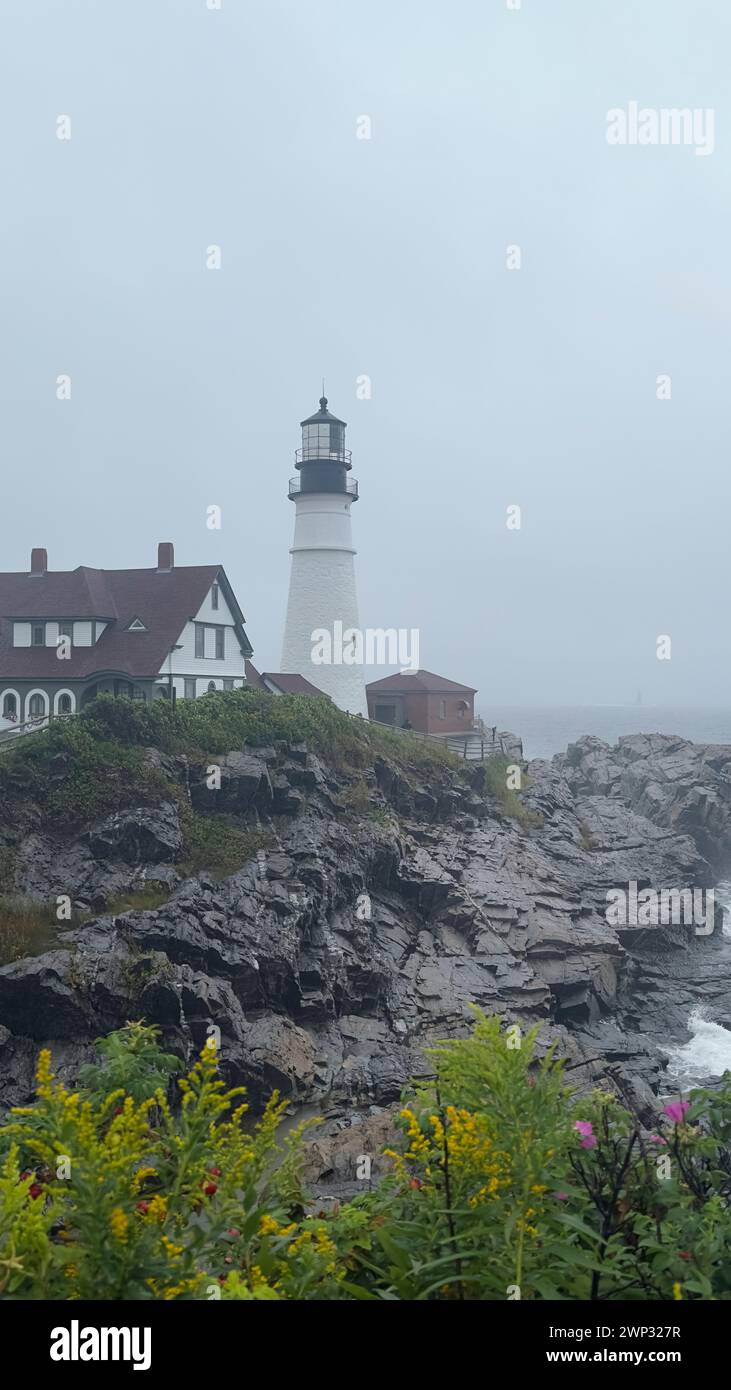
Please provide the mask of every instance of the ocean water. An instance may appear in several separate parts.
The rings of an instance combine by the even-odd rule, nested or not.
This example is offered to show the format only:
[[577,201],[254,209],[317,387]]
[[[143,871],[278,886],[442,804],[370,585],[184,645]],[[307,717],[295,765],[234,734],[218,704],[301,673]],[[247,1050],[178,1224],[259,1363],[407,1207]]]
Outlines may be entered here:
[[639,705],[571,707],[529,707],[494,705],[478,710],[488,726],[497,725],[498,729],[512,731],[522,737],[525,758],[548,758],[565,750],[568,744],[585,734],[591,734],[614,744],[621,735],[654,732],[675,735],[700,743],[731,744],[731,707],[717,708],[664,708]]
[[[668,1077],[672,1078],[679,1089],[686,1090],[698,1085],[708,1084],[721,1077],[726,1070],[731,1071],[731,1031],[713,1020],[709,1010],[705,1007],[694,1010],[689,1017],[687,1026],[691,1036],[687,1044],[661,1049],[668,1054]],[[728,958],[731,967],[731,881],[727,880],[718,883],[715,887],[715,901],[723,910],[723,936],[729,941]]]

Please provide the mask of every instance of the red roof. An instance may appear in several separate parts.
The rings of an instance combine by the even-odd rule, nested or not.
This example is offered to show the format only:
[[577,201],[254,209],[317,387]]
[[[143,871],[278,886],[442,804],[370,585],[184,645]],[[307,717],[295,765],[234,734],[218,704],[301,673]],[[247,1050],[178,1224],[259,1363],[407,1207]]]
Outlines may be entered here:
[[475,694],[477,689],[456,682],[424,670],[413,672],[400,672],[368,684],[366,688],[367,693],[386,691],[393,693],[442,693],[446,692]]
[[322,697],[326,694],[316,687],[300,674],[290,673],[273,673],[267,672],[259,673],[249,660],[245,667],[247,681],[251,685],[265,690],[269,688],[267,682],[275,686],[278,693],[286,694],[291,693]]
[[[0,573],[0,676],[7,678],[54,679],[78,679],[109,671],[140,679],[156,677],[188,621],[195,617],[214,581],[218,581],[235,620],[237,635],[246,653],[251,650],[243,628],[244,619],[224,571],[218,565],[177,567],[166,572],[157,569],[99,570],[80,566],[75,571],[37,574]],[[95,618],[109,623],[93,647],[73,647],[69,659],[59,663],[54,647],[13,647],[13,620],[86,620]],[[126,631],[136,617],[144,624],[145,631]]]

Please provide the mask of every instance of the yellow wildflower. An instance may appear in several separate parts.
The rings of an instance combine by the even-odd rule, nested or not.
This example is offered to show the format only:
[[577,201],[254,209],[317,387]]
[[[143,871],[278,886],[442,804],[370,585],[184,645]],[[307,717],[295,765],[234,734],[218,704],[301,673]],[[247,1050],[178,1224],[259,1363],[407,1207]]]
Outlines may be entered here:
[[112,1210],[110,1220],[110,1224],[113,1236],[122,1243],[126,1243],[128,1234],[129,1218],[121,1208],[117,1207]]
[[37,1095],[41,1098],[47,1099],[51,1097],[52,1093],[53,1074],[51,1068],[51,1053],[49,1049],[42,1049],[39,1054],[36,1073],[36,1087]]

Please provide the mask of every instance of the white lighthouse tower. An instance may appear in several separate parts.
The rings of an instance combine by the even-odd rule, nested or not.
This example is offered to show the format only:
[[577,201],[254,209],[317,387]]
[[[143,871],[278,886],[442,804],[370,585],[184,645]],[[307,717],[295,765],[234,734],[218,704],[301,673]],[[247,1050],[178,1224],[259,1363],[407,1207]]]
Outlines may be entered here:
[[[296,451],[296,475],[289,483],[289,497],[295,503],[296,513],[289,592],[281,671],[301,674],[330,697],[342,709],[368,717],[363,665],[351,662],[356,649],[348,631],[359,627],[350,511],[352,503],[358,500],[358,482],[347,477],[351,467],[351,452],[344,447],[346,424],[327,411],[328,400],[322,395],[319,411],[302,422],[302,447]],[[329,645],[317,637],[325,631],[330,638],[331,661],[312,660]]]

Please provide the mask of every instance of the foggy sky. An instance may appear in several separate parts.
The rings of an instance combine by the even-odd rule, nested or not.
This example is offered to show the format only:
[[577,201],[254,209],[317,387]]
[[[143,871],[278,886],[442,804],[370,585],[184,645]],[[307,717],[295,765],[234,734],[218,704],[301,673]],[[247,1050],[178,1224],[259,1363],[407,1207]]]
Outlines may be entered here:
[[[727,597],[729,508],[729,91],[731,11],[727,0],[528,0],[517,13],[497,0],[223,0],[220,13],[193,0],[0,0],[2,330],[0,334],[1,570],[27,570],[31,545],[46,545],[51,568],[153,566],[158,540],[173,540],[179,564],[222,562],[240,599],[259,669],[279,669],[294,511],[286,495],[302,418],[316,409],[324,374],[331,410],[346,420],[361,497],[353,512],[362,625],[420,629],[420,665],[479,687],[478,703],[623,703],[642,691],[646,704],[727,704],[731,655]],[[699,158],[691,147],[610,147],[605,140],[606,112],[634,100],[649,107],[715,108],[715,153]],[[656,660],[657,635],[672,636],[672,661]],[[657,401],[656,377],[671,374],[672,401]],[[72,400],[56,400],[58,374],[72,375]],[[521,246],[522,270],[505,270],[507,245]],[[206,529],[206,507],[223,507],[222,531]],[[222,270],[206,269],[206,247],[222,246]],[[506,529],[507,506],[522,507],[522,530]],[[372,378],[372,400],[356,399],[356,377]],[[72,140],[56,139],[58,115],[71,116]],[[372,140],[356,140],[356,120],[371,117]]]

